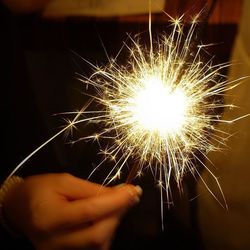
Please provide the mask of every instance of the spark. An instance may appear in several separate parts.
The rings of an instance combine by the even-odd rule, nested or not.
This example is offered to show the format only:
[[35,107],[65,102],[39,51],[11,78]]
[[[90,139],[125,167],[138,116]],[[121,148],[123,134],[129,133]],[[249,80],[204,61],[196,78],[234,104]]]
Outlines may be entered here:
[[[213,60],[203,61],[202,54],[208,45],[201,44],[193,46],[195,29],[198,24],[198,15],[192,20],[186,36],[184,30],[183,14],[180,18],[175,19],[171,18],[171,31],[170,35],[163,35],[154,40],[150,31],[150,47],[149,49],[129,36],[132,46],[124,45],[130,54],[126,65],[119,65],[116,60],[110,60],[110,64],[104,67],[98,67],[85,60],[95,70],[90,77],[79,76],[80,81],[84,83],[87,91],[90,87],[94,88],[95,94],[90,96],[91,102],[95,103],[96,109],[88,104],[79,112],[70,112],[69,115],[75,114],[75,119],[68,120],[68,125],[43,144],[22,161],[10,175],[14,173],[39,150],[52,140],[63,132],[71,130],[81,123],[88,124],[97,124],[101,130],[76,141],[92,140],[98,143],[100,147],[100,154],[104,157],[101,161],[92,171],[89,178],[106,162],[114,164],[102,184],[108,184],[120,177],[125,166],[130,166],[128,181],[143,174],[144,170],[149,168],[157,180],[157,184],[160,188],[163,197],[163,189],[170,205],[171,201],[171,189],[170,184],[173,178],[182,191],[182,179],[188,171],[195,176],[199,176],[204,184],[217,201],[223,206],[222,202],[214,195],[202,178],[197,168],[197,163],[203,166],[215,179],[221,191],[225,205],[225,200],[217,178],[198,156],[197,152],[205,157],[208,152],[217,150],[223,145],[228,134],[216,128],[216,123],[223,123],[230,124],[242,118],[240,117],[230,121],[223,119],[219,111],[223,108],[234,108],[232,104],[227,105],[223,103],[223,96],[225,92],[237,86],[242,78],[230,82],[220,73],[222,69],[229,67],[229,63],[213,65]],[[108,140],[108,145],[102,146],[102,139]]]
[[[126,65],[122,66],[113,61],[108,66],[101,68],[94,66],[94,72],[90,78],[78,77],[87,86],[93,86],[97,94],[93,98],[103,112],[98,115],[93,112],[94,122],[102,125],[104,129],[99,134],[100,139],[107,136],[112,143],[105,150],[104,162],[111,158],[115,159],[113,167],[105,179],[103,184],[108,184],[116,179],[121,170],[129,163],[131,169],[127,179],[129,183],[134,178],[140,176],[146,168],[150,168],[157,181],[158,185],[166,192],[167,199],[171,200],[170,184],[173,177],[177,183],[178,187],[182,189],[182,180],[186,173],[190,172],[195,176],[201,177],[197,169],[197,163],[207,169],[215,179],[221,191],[223,199],[225,199],[216,177],[205,165],[197,155],[200,154],[207,158],[206,153],[217,150],[224,144],[228,133],[216,129],[216,123],[232,123],[244,117],[237,118],[231,121],[223,120],[219,110],[223,108],[233,108],[232,104],[223,104],[223,96],[225,92],[237,86],[241,79],[230,82],[220,73],[222,69],[229,67],[229,63],[214,65],[211,58],[206,63],[202,59],[202,53],[208,45],[200,44],[196,45],[195,50],[192,41],[198,21],[198,15],[192,20],[187,35],[185,35],[183,17],[176,19],[171,18],[172,32],[169,36],[162,35],[153,45],[151,32],[150,36],[150,49],[147,49],[130,37],[133,46],[125,45],[131,54]],[[212,194],[223,207],[224,205]],[[96,167],[90,176],[94,174]],[[207,189],[212,192],[206,184]]]

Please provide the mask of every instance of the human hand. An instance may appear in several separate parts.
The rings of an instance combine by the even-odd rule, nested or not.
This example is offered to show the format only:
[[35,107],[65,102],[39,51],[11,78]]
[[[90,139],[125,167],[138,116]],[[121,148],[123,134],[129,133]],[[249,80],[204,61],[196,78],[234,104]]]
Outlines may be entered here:
[[119,187],[108,188],[80,179],[68,174],[46,174],[29,177],[12,189],[8,195],[4,204],[4,213],[8,222],[15,230],[24,234],[31,240],[36,249],[42,250],[77,249],[98,249],[105,250],[109,248],[114,232],[123,213],[130,207],[137,203],[141,194],[141,188],[130,185],[126,185]]

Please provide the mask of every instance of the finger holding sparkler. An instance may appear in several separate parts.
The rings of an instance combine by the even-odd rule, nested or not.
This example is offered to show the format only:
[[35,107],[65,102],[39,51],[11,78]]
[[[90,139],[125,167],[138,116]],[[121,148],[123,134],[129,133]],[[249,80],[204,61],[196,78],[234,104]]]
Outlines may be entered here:
[[[125,185],[113,188],[105,187],[75,177],[69,174],[42,174],[28,177],[17,182],[9,182],[5,182],[5,192],[3,196],[1,191],[1,212],[4,212],[4,218],[6,221],[9,229],[17,235],[23,235],[29,238],[36,249],[101,249],[110,244],[115,230],[125,212],[139,202],[142,192],[141,188],[130,185]],[[4,220],[2,216],[1,222]]]

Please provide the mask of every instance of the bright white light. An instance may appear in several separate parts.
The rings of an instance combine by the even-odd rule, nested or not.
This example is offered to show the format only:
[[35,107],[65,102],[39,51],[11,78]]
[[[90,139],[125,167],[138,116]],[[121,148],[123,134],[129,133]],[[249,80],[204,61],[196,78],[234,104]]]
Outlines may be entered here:
[[186,113],[187,107],[187,98],[182,90],[177,88],[173,90],[165,83],[160,79],[154,76],[150,76],[141,80],[141,88],[138,92],[134,100],[135,100],[133,114],[134,112],[134,120],[138,122],[143,128],[152,132],[157,132],[160,134],[173,133],[177,133],[181,129],[185,122]]

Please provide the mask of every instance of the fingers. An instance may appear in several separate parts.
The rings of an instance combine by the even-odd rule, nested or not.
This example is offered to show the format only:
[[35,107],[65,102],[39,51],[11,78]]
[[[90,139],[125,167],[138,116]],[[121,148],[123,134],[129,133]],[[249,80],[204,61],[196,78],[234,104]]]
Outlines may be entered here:
[[119,216],[114,216],[107,218],[96,223],[94,225],[87,228],[80,229],[76,231],[66,232],[52,239],[52,244],[56,246],[60,249],[60,246],[63,246],[63,249],[71,249],[69,250],[82,249],[84,245],[84,247],[94,249],[105,249],[109,246],[113,236],[115,230],[119,223]]
[[64,196],[69,200],[75,200],[82,199],[90,197],[95,196],[100,193],[106,192],[107,191],[111,189],[95,183],[94,183],[72,176],[74,175],[66,174],[60,174],[60,179],[61,177],[58,187],[58,193]]
[[28,226],[25,231],[37,249],[81,249],[89,246],[92,249],[107,250],[109,246],[112,236],[119,222],[121,215],[130,207],[137,203],[142,193],[141,189],[132,185],[125,185],[120,187],[110,188],[105,187],[79,179],[68,174],[48,174],[50,175],[34,176],[26,179],[26,190],[31,197],[31,201],[27,203],[32,214],[28,216],[29,222],[23,221],[22,224]]
[[113,189],[100,195],[97,195],[91,198],[69,202],[60,212],[63,223],[68,226],[73,226],[95,221],[113,215],[111,214],[122,213],[126,211],[126,209],[138,203],[142,192],[141,188],[130,185],[125,185],[122,187]]

